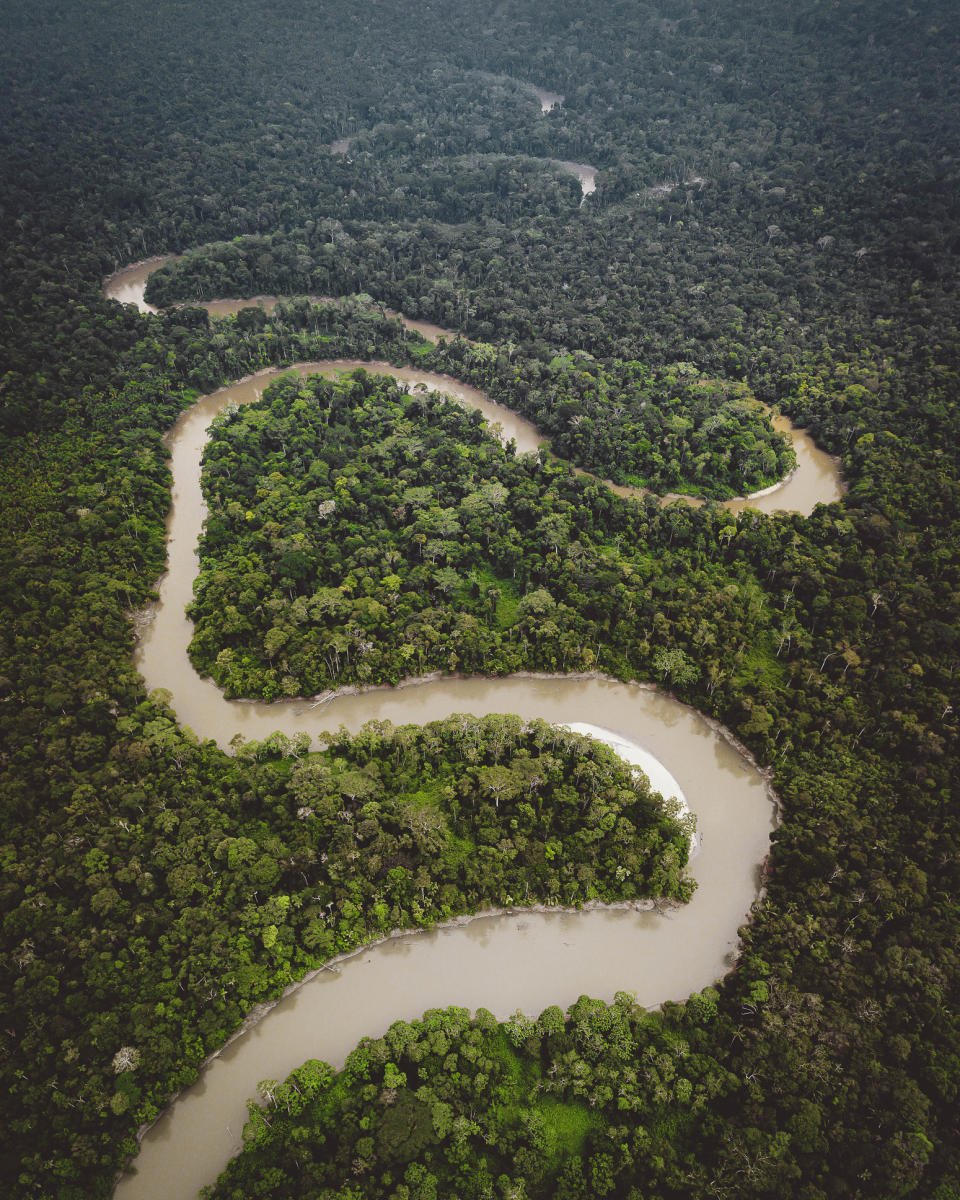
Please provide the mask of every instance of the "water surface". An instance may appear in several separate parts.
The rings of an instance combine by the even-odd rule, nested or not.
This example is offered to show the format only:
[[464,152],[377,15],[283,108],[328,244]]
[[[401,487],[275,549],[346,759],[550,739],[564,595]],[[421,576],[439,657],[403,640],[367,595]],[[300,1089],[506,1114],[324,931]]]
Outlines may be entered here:
[[[844,487],[837,460],[818,447],[806,432],[797,428],[783,414],[773,414],[771,419],[774,429],[788,436],[796,455],[798,467],[785,479],[758,493],[725,501],[721,506],[735,513],[747,508],[766,513],[793,512],[808,516],[818,503],[830,503],[843,498]],[[430,376],[447,381],[444,388],[462,403],[475,403],[489,420],[500,422],[508,436],[516,436],[518,451],[534,451],[545,439],[530,422],[491,400],[481,392],[444,376]],[[141,312],[154,314],[157,310],[145,302],[144,293],[147,277],[167,261],[177,261],[177,255],[149,259],[118,271],[104,282],[104,292],[109,298],[136,305]],[[278,297],[262,296],[249,300],[214,300],[201,303],[214,317],[232,315],[246,307],[260,305],[270,312]],[[399,319],[407,327],[418,330],[428,341],[437,342],[442,337],[452,341],[460,335],[427,322],[412,320],[386,308],[385,315]],[[618,485],[602,481],[621,497],[636,497],[649,494],[647,490]],[[676,499],[697,508],[705,502],[701,498],[671,494],[663,497],[665,504]],[[575,172],[597,170],[584,164],[559,163]],[[399,369],[389,368],[390,373],[398,374]]]
[[564,160],[550,160],[556,165],[576,176],[581,186],[582,196],[581,207],[587,196],[596,192],[596,177],[599,169],[586,163],[580,163]]
[[428,1009],[450,1005],[488,1008],[502,1020],[519,1008],[534,1016],[553,1003],[565,1008],[584,993],[610,1002],[619,990],[634,991],[639,1003],[651,1008],[669,999],[682,1000],[727,972],[735,960],[739,929],[758,893],[760,867],[774,823],[774,804],[760,775],[700,715],[652,691],[604,680],[557,677],[544,679],[450,680],[339,700],[313,719],[316,728],[343,720],[350,729],[373,715],[420,722],[456,711],[510,711],[564,723],[588,715],[592,726],[610,730],[621,753],[633,746],[654,757],[687,798],[696,815],[702,846],[692,863],[698,889],[689,905],[664,909],[602,908],[576,913],[525,910],[483,916],[425,933],[408,933],[363,950],[333,970],[323,969],[295,990],[205,1068],[198,1083],[183,1094],[146,1136],[136,1164],[139,1175],[125,1178],[117,1188],[116,1200],[187,1200],[214,1178],[238,1150],[247,1101],[263,1078],[282,1078],[311,1056],[339,1067],[361,1036],[380,1036],[396,1019],[415,1019]]
[[[729,971],[735,957],[739,929],[758,893],[760,870],[775,817],[772,798],[759,772],[703,716],[645,686],[592,677],[550,676],[427,680],[340,696],[318,703],[300,699],[274,704],[227,700],[211,681],[198,677],[186,655],[193,627],[183,614],[198,567],[196,548],[205,512],[200,491],[200,459],[210,419],[228,404],[254,401],[277,371],[272,370],[203,398],[181,416],[169,435],[173,489],[168,526],[168,571],[160,583],[160,598],[142,631],[136,661],[149,687],[167,687],[179,721],[226,747],[235,732],[257,739],[277,729],[311,735],[342,725],[354,732],[370,719],[420,724],[458,712],[509,713],[561,723],[589,722],[591,730],[646,769],[657,788],[685,802],[696,816],[699,850],[692,867],[699,888],[687,906],[602,908],[576,913],[525,910],[477,917],[424,933],[401,934],[318,973],[299,986],[206,1066],[198,1082],[177,1100],[145,1137],[134,1175],[125,1177],[116,1188],[116,1200],[189,1200],[238,1152],[248,1098],[264,1078],[282,1078],[307,1058],[320,1057],[338,1067],[362,1035],[380,1035],[395,1019],[415,1019],[430,1007],[486,1007],[503,1019],[519,1007],[533,1015],[552,1003],[566,1007],[584,993],[611,1001],[618,990],[633,991],[645,1007],[682,999]],[[358,365],[447,391],[451,380],[381,364],[303,363],[297,372],[330,374]]]

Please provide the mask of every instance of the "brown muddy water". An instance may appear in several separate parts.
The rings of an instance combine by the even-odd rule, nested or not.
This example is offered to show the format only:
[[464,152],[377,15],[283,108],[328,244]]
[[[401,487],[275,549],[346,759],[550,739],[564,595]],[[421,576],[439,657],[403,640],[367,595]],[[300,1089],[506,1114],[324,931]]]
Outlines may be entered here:
[[[699,887],[689,905],[661,910],[644,905],[577,912],[513,910],[457,921],[428,933],[403,933],[368,948],[307,978],[206,1065],[197,1083],[181,1095],[146,1134],[132,1174],[119,1182],[115,1200],[186,1200],[214,1178],[239,1147],[247,1101],[263,1078],[282,1078],[310,1056],[339,1066],[362,1035],[379,1036],[396,1019],[414,1019],[431,1007],[486,1007],[503,1019],[518,1008],[534,1015],[550,1004],[569,1005],[583,993],[611,1001],[618,990],[632,991],[645,1007],[682,999],[728,972],[735,960],[739,930],[759,892],[760,869],[775,821],[774,799],[759,771],[707,719],[652,689],[596,677],[532,676],[497,679],[430,679],[317,701],[301,700],[270,704],[226,700],[212,683],[197,676],[186,655],[193,628],[184,615],[198,567],[196,547],[205,514],[200,487],[200,460],[210,420],[227,405],[251,402],[280,371],[272,370],[203,398],[182,415],[168,436],[173,482],[168,538],[168,571],[159,583],[160,598],[142,629],[135,660],[149,687],[168,688],[179,721],[225,747],[236,732],[257,740],[275,729],[316,734],[343,724],[353,732],[370,719],[419,724],[458,712],[505,712],[562,723],[590,722],[588,729],[645,769],[658,789],[685,802],[697,820],[698,850],[690,869]],[[471,391],[442,377],[378,364],[341,362],[300,365],[297,372],[331,374],[357,366],[446,391],[460,387],[463,402],[474,403]]]
[[596,177],[599,169],[588,164],[562,160],[549,160],[566,171],[576,176],[581,186],[582,195],[581,207],[587,196],[596,192]]
[[[818,503],[831,503],[843,497],[844,487],[837,460],[819,448],[805,431],[797,428],[783,414],[774,414],[771,419],[774,429],[788,436],[797,458],[797,468],[782,481],[758,493],[725,501],[721,506],[734,513],[749,508],[763,513],[792,512],[809,515]],[[445,377],[433,376],[446,380],[445,387],[461,403],[476,403],[487,418],[502,424],[507,439],[516,435],[518,452],[534,451],[545,439],[531,423],[492,401],[482,393]],[[175,261],[179,256],[158,256],[122,269],[104,281],[104,294],[123,303],[134,303],[142,313],[155,313],[156,309],[144,302],[144,292],[148,276],[166,262]],[[246,307],[260,305],[270,312],[278,297],[262,296],[247,300],[214,300],[201,304],[215,317],[232,315]],[[419,331],[427,340],[435,342],[442,337],[454,340],[457,334],[426,322],[411,320],[391,310],[385,310],[388,316],[397,317],[408,327]],[[621,497],[634,497],[646,494],[644,490],[604,482]],[[663,499],[666,504],[676,499],[697,508],[705,501],[691,496],[667,495]],[[583,170],[597,172],[584,164],[559,163],[576,172]]]

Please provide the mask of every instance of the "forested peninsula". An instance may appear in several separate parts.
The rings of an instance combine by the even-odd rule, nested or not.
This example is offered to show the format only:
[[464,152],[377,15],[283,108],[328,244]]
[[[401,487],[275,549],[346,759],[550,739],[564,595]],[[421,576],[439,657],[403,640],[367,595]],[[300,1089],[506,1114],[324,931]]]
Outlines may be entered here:
[[[689,822],[648,780],[590,737],[508,714],[340,729],[322,724],[326,694],[420,675],[596,674],[660,687],[723,728],[777,790],[779,820],[725,975],[649,1010],[625,991],[523,1014],[449,1007],[369,1031],[340,1069],[316,1060],[264,1083],[239,1155],[212,1192],[215,1197],[641,1197],[950,1198],[959,1194],[958,811],[960,85],[953,5],[837,2],[564,1],[294,4],[37,0],[6,13],[0,147],[0,596],[0,889],[4,1195],[72,1200],[111,1195],[145,1128],[264,1005],[344,951],[489,908],[632,905],[663,922],[696,891]],[[167,562],[170,429],[199,396],[265,369],[333,359],[415,366],[473,385],[537,425],[545,446],[523,455],[454,403],[362,370],[338,380],[280,378],[254,405],[219,416],[202,465],[207,519],[193,604],[193,664],[233,697],[317,702],[317,739],[283,730],[225,748],[178,717],[172,694],[146,686],[135,654]],[[807,513],[725,509],[721,502],[775,485],[795,462],[769,415],[780,411],[839,461],[846,494]],[[155,314],[107,298],[103,281],[130,262],[172,255],[146,285]],[[262,295],[284,299],[215,319],[205,301]],[[393,314],[447,330],[434,344]],[[173,1194],[147,1173],[120,1186]],[[569,166],[596,168],[591,192]]]

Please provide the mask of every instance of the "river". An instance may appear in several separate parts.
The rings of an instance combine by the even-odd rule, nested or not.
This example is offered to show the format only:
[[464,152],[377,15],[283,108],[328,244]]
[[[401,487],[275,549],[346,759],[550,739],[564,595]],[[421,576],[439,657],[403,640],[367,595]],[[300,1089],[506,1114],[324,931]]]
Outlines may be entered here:
[[588,196],[596,192],[596,177],[599,169],[588,164],[554,159],[550,161],[564,170],[576,176],[580,183],[582,192],[581,207]]
[[[818,447],[806,432],[797,428],[783,414],[772,414],[773,429],[788,436],[797,459],[796,469],[783,480],[757,493],[724,501],[721,506],[734,513],[749,508],[769,514],[783,511],[810,515],[817,503],[831,503],[843,498],[844,487],[837,460]],[[530,422],[491,400],[482,393],[444,376],[431,376],[436,380],[442,379],[444,388],[462,403],[473,404],[490,420],[500,423],[507,438],[515,435],[518,452],[534,451],[545,439]],[[156,309],[146,303],[144,296],[148,276],[166,262],[177,261],[180,255],[154,257],[121,269],[103,281],[104,294],[123,303],[133,303],[142,313],[156,313]],[[232,315],[244,308],[259,305],[270,311],[279,298],[272,296],[259,296],[248,300],[220,299],[200,304],[215,317]],[[386,315],[398,318],[409,328],[418,330],[428,341],[436,342],[442,337],[452,340],[459,335],[429,323],[409,319],[391,310],[385,310]],[[621,497],[635,497],[647,494],[646,490],[604,482]],[[701,498],[670,494],[663,497],[664,503],[679,500],[696,508],[705,503]],[[579,170],[584,164],[562,163],[563,167]],[[389,373],[397,374],[397,369],[390,367]],[[373,364],[360,364],[374,370]]]
[[[506,1017],[518,1007],[534,1015],[550,1004],[568,1005],[585,993],[610,1001],[618,990],[632,990],[646,1007],[684,998],[728,971],[734,960],[740,926],[758,893],[761,866],[775,818],[773,799],[761,774],[704,717],[648,687],[592,677],[441,678],[343,695],[319,705],[303,699],[271,704],[227,700],[211,681],[199,678],[186,657],[193,626],[183,614],[197,569],[196,547],[204,515],[199,464],[210,419],[229,404],[251,402],[278,371],[270,371],[203,398],[181,416],[169,435],[173,488],[168,527],[168,571],[160,583],[160,598],[142,632],[135,660],[149,687],[167,687],[180,721],[225,746],[235,732],[257,739],[278,728],[315,734],[341,724],[354,731],[371,718],[419,724],[457,712],[510,712],[572,725],[589,715],[590,730],[645,767],[657,788],[686,800],[694,810],[701,849],[695,861],[698,889],[689,905],[663,911],[602,907],[581,913],[526,910],[460,921],[428,933],[407,933],[362,950],[334,970],[324,969],[299,986],[206,1066],[197,1084],[185,1092],[146,1135],[136,1163],[138,1173],[119,1182],[115,1200],[187,1200],[213,1179],[239,1147],[246,1102],[261,1078],[282,1078],[308,1057],[320,1057],[338,1067],[361,1036],[381,1034],[394,1019],[413,1019],[429,1008],[456,1004]],[[334,373],[351,363],[302,364],[298,371]],[[422,381],[446,388],[450,381],[428,375]],[[411,373],[388,369],[408,382]]]
[[[181,255],[165,255],[151,258],[123,268],[107,278],[103,285],[104,295],[123,303],[134,304],[142,314],[156,314],[159,310],[145,301],[145,290],[148,277],[162,266],[182,259]],[[231,316],[246,308],[261,307],[269,314],[281,298],[273,295],[259,295],[246,299],[225,298],[201,302],[197,305],[203,308],[215,319]],[[429,322],[408,318],[390,308],[383,308],[383,315],[400,320],[407,328],[418,331],[426,340],[435,344],[442,338],[452,341],[461,336]],[[317,303],[334,302],[330,297],[309,297]],[[579,165],[563,163],[564,167],[575,168]]]
[[146,1135],[136,1163],[138,1175],[122,1179],[114,1200],[191,1200],[240,1149],[246,1098],[254,1096],[260,1079],[283,1078],[308,1058],[318,1057],[338,1068],[362,1036],[380,1036],[394,1020],[418,1018],[426,1009],[454,1005],[486,1008],[503,1019],[519,1008],[534,1016],[551,1004],[567,1007],[583,994],[611,1001],[618,990],[635,991],[639,1003],[652,1008],[667,999],[682,1000],[729,970],[736,954],[737,931],[758,891],[758,865],[767,849],[774,811],[760,776],[696,714],[655,694],[600,681],[554,680],[481,685],[491,703],[516,711],[528,700],[533,710],[555,719],[589,711],[593,720],[614,722],[653,744],[694,800],[704,848],[694,862],[699,888],[689,905],[663,912],[599,908],[578,913],[523,911],[483,916],[426,933],[406,934],[364,949],[334,970],[322,970],[279,1002],[262,1020],[226,1047]]
[[[236,732],[257,740],[274,731],[317,733],[341,725],[354,732],[370,719],[419,724],[458,712],[506,712],[573,725],[589,717],[589,730],[644,767],[657,788],[689,804],[697,821],[696,892],[689,905],[658,910],[648,904],[570,912],[526,910],[482,915],[423,933],[403,933],[314,973],[223,1049],[145,1135],[133,1174],[118,1182],[115,1200],[188,1200],[214,1178],[239,1148],[247,1101],[262,1078],[282,1078],[308,1057],[320,1057],[338,1067],[361,1036],[381,1034],[395,1019],[414,1019],[433,1006],[487,1007],[501,1019],[519,1008],[533,1015],[552,1003],[566,1007],[584,993],[610,1001],[619,990],[633,991],[645,1007],[683,998],[728,972],[735,959],[739,930],[759,892],[761,866],[775,820],[775,802],[764,779],[722,732],[698,713],[646,686],[587,676],[516,676],[500,679],[442,677],[346,694],[319,703],[302,699],[272,704],[227,700],[210,680],[199,678],[186,657],[193,626],[184,615],[198,568],[197,545],[205,513],[200,486],[200,462],[211,418],[230,404],[251,403],[281,370],[271,369],[200,399],[178,419],[168,436],[174,487],[167,525],[168,569],[159,584],[159,599],[142,626],[135,660],[149,687],[167,688],[180,722],[225,747]],[[342,361],[298,365],[298,374],[332,374],[361,365],[411,383],[458,393],[462,403],[489,406],[521,450],[537,448],[537,431],[476,392],[442,376],[379,364]]]

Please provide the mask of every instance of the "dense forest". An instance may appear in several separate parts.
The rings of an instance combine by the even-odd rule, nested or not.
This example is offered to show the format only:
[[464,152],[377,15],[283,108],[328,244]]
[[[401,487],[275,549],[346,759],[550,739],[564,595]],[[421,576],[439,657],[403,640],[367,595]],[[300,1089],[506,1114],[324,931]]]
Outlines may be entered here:
[[[750,565],[663,548],[653,557],[646,550],[651,513],[560,466],[543,468],[533,455],[517,458],[486,431],[479,414],[417,394],[404,394],[389,380],[359,371],[346,383],[279,381],[260,404],[223,414],[206,453],[205,484],[210,513],[201,542],[201,572],[195,584],[193,662],[231,695],[272,698],[315,694],[344,684],[393,683],[435,670],[500,673],[524,669],[575,670],[601,665],[627,677],[667,661],[677,670],[717,677],[751,639],[753,669],[779,673],[767,620],[754,611],[762,590]],[[688,654],[662,635],[695,615],[702,625]],[[658,650],[637,632],[659,626]],[[682,590],[671,580],[684,575]]]
[[[960,88],[956,15],[948,2],[717,0],[548,1],[298,4],[42,0],[9,5],[0,52],[0,420],[4,499],[0,521],[0,910],[3,919],[0,1042],[4,1127],[0,1180],[15,1197],[105,1198],[146,1124],[259,1004],[341,949],[495,903],[689,896],[686,829],[614,755],[584,738],[507,717],[330,734],[318,750],[282,733],[229,754],[191,733],[134,669],[135,621],[163,572],[170,476],[164,433],[198,395],[267,365],[336,357],[412,362],[473,383],[536,422],[560,458],[616,481],[707,495],[705,507],[620,500],[598,480],[497,445],[476,417],[361,374],[341,384],[280,382],[256,407],[223,417],[208,449],[204,481],[211,507],[195,609],[195,661],[235,694],[270,696],[426,671],[599,670],[655,682],[728,726],[772,773],[782,816],[734,970],[686,1002],[644,1012],[629,995],[509,1019],[451,1009],[371,1033],[339,1073],[315,1062],[270,1085],[216,1196],[435,1197],[954,1197],[958,1194],[960,814],[958,810]],[[710,502],[776,480],[791,461],[754,399],[783,411],[841,460],[848,494],[808,516],[728,512]],[[105,299],[102,279],[128,261],[185,252],[149,285],[157,316]],[[291,296],[271,316],[254,309],[215,323],[197,300],[264,293]],[[432,348],[386,315],[388,307],[462,334]],[[597,166],[596,192],[584,197],[568,161]],[[564,95],[543,112],[535,87]]]
[[[533,420],[553,451],[586,469],[621,484],[642,487],[661,493],[677,492],[719,498],[751,494],[779,480],[796,462],[791,449],[773,430],[761,406],[740,381],[704,377],[693,363],[681,362],[654,370],[645,364],[614,359],[600,362],[585,350],[564,354],[541,351],[536,357],[517,356],[512,345],[504,347],[443,337],[439,348],[411,347],[406,352],[424,364],[446,369],[488,391],[491,396]],[[208,246],[154,272],[148,282],[149,297],[161,304],[202,303],[206,289],[200,281],[187,288],[196,271],[208,272],[225,253],[227,263],[243,262],[246,254],[231,243]],[[296,327],[330,320],[284,305],[280,312]],[[253,287],[248,271],[240,270],[222,281],[224,288],[249,292]],[[306,283],[280,274],[278,284],[295,287]],[[255,324],[261,315],[252,310],[244,319]]]

